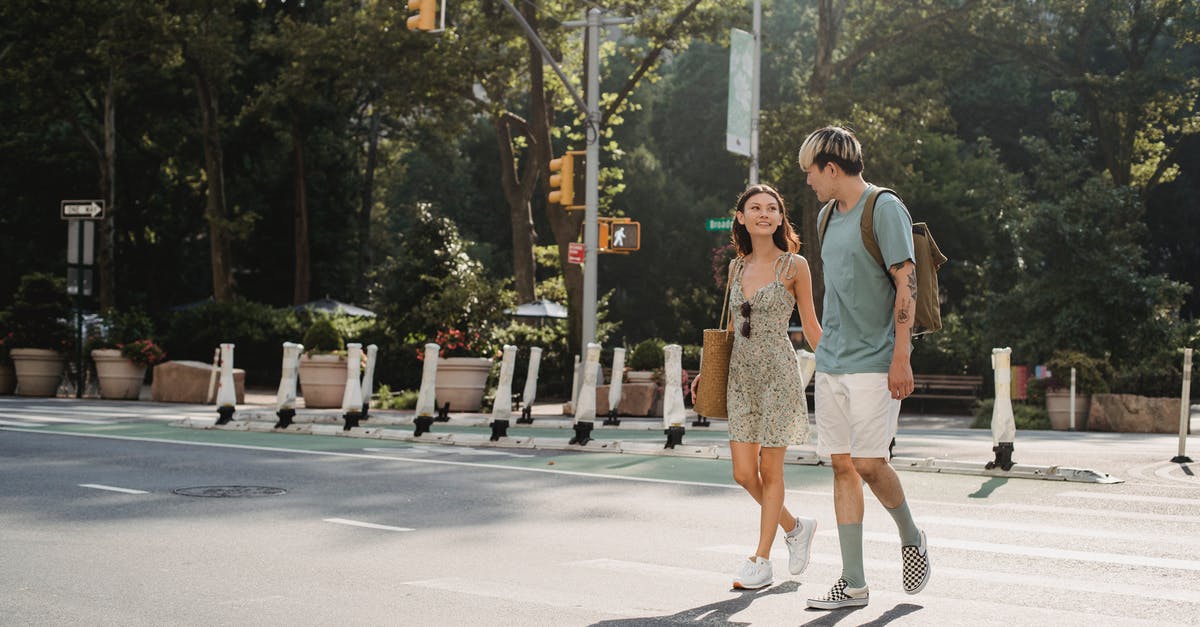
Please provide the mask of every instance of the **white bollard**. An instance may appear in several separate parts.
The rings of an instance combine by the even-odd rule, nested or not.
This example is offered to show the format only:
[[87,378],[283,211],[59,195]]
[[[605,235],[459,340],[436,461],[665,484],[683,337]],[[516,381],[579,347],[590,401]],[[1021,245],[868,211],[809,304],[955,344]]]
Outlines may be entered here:
[[297,379],[299,359],[304,347],[300,344],[285,341],[282,345],[283,351],[281,370],[281,377],[276,399],[277,415],[280,419],[274,427],[278,428],[287,428],[295,414],[297,394]]
[[523,422],[527,421],[532,423],[531,408],[536,398],[537,384],[541,358],[543,350],[539,347],[531,347],[530,352],[530,359],[522,399],[522,418],[518,421]]
[[596,384],[599,367],[600,344],[588,343],[586,350],[586,358],[581,366],[582,374],[582,382],[577,397],[574,416],[576,422],[584,421],[589,422],[594,421],[596,414]]
[[512,345],[504,345],[502,363],[491,415],[492,421],[499,420],[509,421],[512,414],[512,383],[517,347]]
[[991,359],[994,371],[995,397],[991,424],[994,442],[995,460],[986,464],[987,469],[998,467],[1006,471],[1011,469],[1016,429],[1011,400],[1011,347],[994,348]]
[[436,376],[440,347],[437,343],[427,343],[424,348],[424,355],[422,377],[415,412],[417,417],[432,417],[436,410],[435,404],[436,400],[435,396]]
[[369,412],[370,401],[373,394],[373,390],[374,372],[377,358],[378,346],[374,344],[366,346],[366,352],[367,358],[365,370],[362,379],[362,412],[364,419]]
[[574,361],[572,383],[572,394],[570,404],[570,411],[573,415],[577,413],[576,411],[578,400],[579,390],[582,380],[580,369],[580,356],[575,354]]
[[1076,368],[1071,366],[1070,378],[1069,417],[1069,431],[1076,431]]
[[347,353],[346,383],[341,406],[342,410],[348,412],[361,412],[362,394],[360,378],[362,355],[362,347],[360,343],[346,343]]
[[664,347],[664,428],[681,427],[685,425],[686,413],[682,389],[682,347],[677,344],[670,344]]
[[625,356],[625,348],[615,348],[613,353],[612,372],[611,381],[608,396],[609,415],[603,424],[607,425],[619,425],[618,412],[619,407],[622,396],[623,376]]
[[1170,461],[1176,463],[1192,463],[1192,459],[1186,455],[1186,437],[1190,428],[1190,394],[1193,348],[1183,348],[1184,358],[1182,376],[1181,406],[1180,413],[1180,427],[1178,449],[1178,455]]
[[233,374],[233,366],[234,344],[230,343],[221,343],[220,348],[221,360],[219,382],[216,398],[219,416],[217,424],[225,424],[232,419],[236,410],[236,389]]

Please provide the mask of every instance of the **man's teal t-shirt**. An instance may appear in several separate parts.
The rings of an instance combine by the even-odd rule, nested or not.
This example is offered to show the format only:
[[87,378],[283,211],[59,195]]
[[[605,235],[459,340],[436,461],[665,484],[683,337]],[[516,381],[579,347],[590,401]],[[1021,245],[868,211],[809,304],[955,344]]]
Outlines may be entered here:
[[[820,247],[825,289],[822,321],[823,335],[816,351],[817,371],[830,374],[888,373],[893,353],[895,327],[894,316],[896,292],[891,280],[863,245],[860,224],[866,200],[874,186],[869,185],[849,212],[834,209]],[[914,259],[911,218],[899,198],[889,192],[878,195],[874,215],[874,233],[887,266]],[[823,213],[818,219],[818,225],[824,217]]]

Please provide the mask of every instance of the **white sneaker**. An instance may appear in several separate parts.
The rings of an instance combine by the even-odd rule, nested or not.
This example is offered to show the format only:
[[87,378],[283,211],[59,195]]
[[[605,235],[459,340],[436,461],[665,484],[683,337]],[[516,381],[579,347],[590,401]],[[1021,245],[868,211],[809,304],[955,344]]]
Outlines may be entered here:
[[796,525],[801,528],[793,534],[785,534],[785,540],[789,553],[789,570],[792,575],[800,575],[805,571],[809,563],[811,552],[812,540],[814,536],[817,524],[815,519],[810,518],[796,517]]
[[737,589],[758,589],[771,585],[773,581],[773,569],[770,561],[761,557],[756,556],[753,561],[747,560],[743,562],[740,570],[733,583],[733,587]]

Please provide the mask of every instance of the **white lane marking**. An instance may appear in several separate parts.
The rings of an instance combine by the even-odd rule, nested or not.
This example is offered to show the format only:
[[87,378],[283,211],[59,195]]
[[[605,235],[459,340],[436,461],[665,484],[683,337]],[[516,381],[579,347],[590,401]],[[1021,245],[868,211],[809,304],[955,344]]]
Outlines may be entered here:
[[[933,547],[990,553],[1103,563],[1194,571],[1200,571],[1200,561],[1150,557],[1144,556],[1027,546],[937,538],[928,539],[929,545]],[[893,533],[863,532],[863,539],[878,542],[882,542],[899,545],[898,536]],[[836,531],[821,532],[817,535],[836,535]]]
[[[480,449],[459,446],[459,447],[436,451],[437,453],[451,455],[466,455],[495,456],[519,458],[529,458],[535,456],[531,454],[523,454],[500,450]],[[401,452],[405,453],[418,451],[422,454],[427,454],[431,452],[423,449],[377,448],[365,448],[361,450],[372,452]]]
[[69,418],[46,415],[40,415],[32,416],[22,413],[0,413],[0,417],[14,419],[20,419],[27,418],[36,422],[43,422],[74,424],[106,425],[114,423],[110,420],[95,420],[83,418]]
[[381,530],[405,532],[406,531],[414,531],[413,528],[400,527],[376,524],[339,518],[324,518],[324,522],[374,529]]
[[[974,529],[990,529],[1025,532],[1049,535],[1064,535],[1074,537],[1086,537],[1135,541],[1155,541],[1162,540],[1160,536],[1148,533],[1130,533],[1082,528],[1078,526],[1066,526],[1050,523],[1039,525],[978,518],[966,518],[927,516],[921,515],[920,522],[923,528],[925,524],[953,526]],[[1178,539],[1200,545],[1200,539],[1187,537]]]
[[1078,491],[1068,491],[1057,494],[1061,497],[1107,500],[1113,501],[1189,505],[1200,506],[1200,499],[1195,498],[1167,497],[1144,495],[1113,494]]
[[44,424],[39,424],[35,422],[13,422],[2,420],[0,420],[0,426],[27,427],[33,428],[40,427],[49,426]]
[[150,492],[147,491],[110,486],[98,484],[79,484],[80,487],[130,494],[147,494]]
[[[946,577],[986,582],[990,587],[998,584],[1093,593],[1097,592],[1098,584],[1094,578],[1080,579],[1041,576],[1027,572],[1013,573],[996,570],[992,564],[981,563],[981,569],[968,569],[945,566],[939,563],[933,566],[935,577]],[[1184,587],[1152,586],[1141,586],[1126,584],[1113,580],[1106,580],[1100,585],[1105,593],[1185,602],[1200,602],[1200,590]],[[725,554],[744,556],[754,552],[756,547],[748,545],[719,545],[697,549]],[[864,566],[873,571],[895,571],[900,567],[899,560],[864,558]],[[811,554],[810,563],[842,567],[840,554],[815,552]],[[874,592],[876,588],[899,593],[900,587],[887,578],[877,577],[868,583]],[[772,550],[771,559],[785,559],[788,555],[782,550]],[[1180,580],[1181,584],[1186,585],[1186,580]]]

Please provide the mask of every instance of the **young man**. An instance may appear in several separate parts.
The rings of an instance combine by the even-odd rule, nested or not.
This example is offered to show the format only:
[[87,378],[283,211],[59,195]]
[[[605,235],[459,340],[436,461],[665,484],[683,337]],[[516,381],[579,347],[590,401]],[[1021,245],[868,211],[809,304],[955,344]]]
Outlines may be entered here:
[[893,518],[899,528],[905,592],[915,594],[923,589],[931,575],[925,535],[912,520],[898,476],[888,462],[889,446],[896,432],[901,400],[914,390],[910,360],[911,334],[917,293],[910,215],[895,194],[879,194],[874,211],[874,233],[888,269],[881,268],[863,245],[860,225],[865,203],[874,187],[864,180],[861,145],[853,133],[841,127],[827,127],[811,133],[799,151],[799,163],[820,202],[834,201],[817,219],[822,225],[826,212],[832,212],[821,245],[825,291],[822,325],[825,333],[816,351],[815,403],[819,454],[831,458],[834,472],[834,501],[843,565],[842,575],[825,596],[808,599],[809,608],[834,609],[868,605],[869,594],[863,567],[862,524],[864,512],[863,479]]

